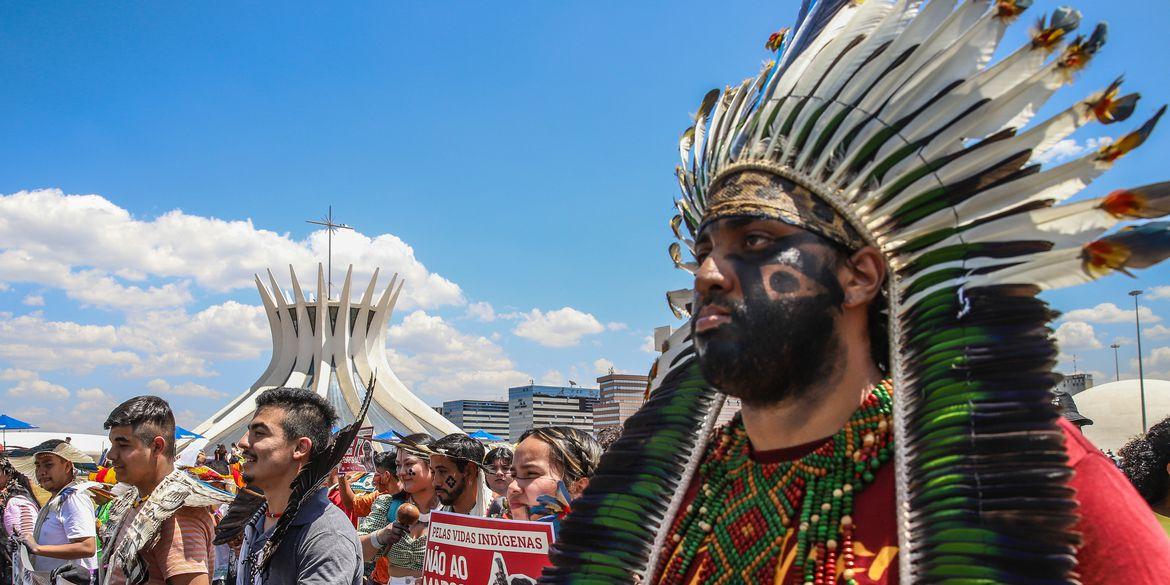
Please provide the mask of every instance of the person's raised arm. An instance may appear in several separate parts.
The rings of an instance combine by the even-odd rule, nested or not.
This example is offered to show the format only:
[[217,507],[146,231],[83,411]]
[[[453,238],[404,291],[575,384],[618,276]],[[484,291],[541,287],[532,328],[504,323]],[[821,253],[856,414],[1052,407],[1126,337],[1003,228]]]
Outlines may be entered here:
[[355,495],[350,484],[350,479],[346,473],[338,473],[338,488],[341,502],[345,510],[355,510]]

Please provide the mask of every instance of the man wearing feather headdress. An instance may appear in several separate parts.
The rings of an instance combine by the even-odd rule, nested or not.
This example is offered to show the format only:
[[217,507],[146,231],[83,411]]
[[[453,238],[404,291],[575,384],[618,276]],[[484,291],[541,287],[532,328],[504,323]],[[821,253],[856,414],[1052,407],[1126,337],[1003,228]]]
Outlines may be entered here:
[[[903,582],[1020,583],[1164,583],[1170,573],[1170,546],[1112,463],[1061,417],[1051,403],[1056,351],[1048,324],[1056,315],[1036,297],[1040,290],[1084,282],[1114,271],[1145,268],[1170,256],[1170,223],[1153,222],[1105,235],[1119,220],[1158,218],[1170,212],[1170,184],[1158,184],[1058,206],[1145,139],[1161,114],[1104,149],[1050,170],[1031,162],[1032,156],[1088,122],[1121,122],[1134,111],[1137,96],[1118,97],[1117,82],[1044,123],[1025,127],[1031,114],[1097,52],[1106,40],[1104,26],[1058,50],[1081,16],[1066,8],[1039,22],[1030,43],[993,66],[987,63],[1005,28],[1031,3],[1020,0],[936,0],[806,1],[791,38],[775,34],[768,44],[779,58],[736,88],[708,93],[681,143],[679,215],[671,223],[678,241],[669,251],[677,266],[695,275],[692,301],[668,295],[676,312],[694,315],[658,358],[647,404],[628,423],[564,525],[542,583],[627,582],[631,574],[653,584],[885,584]],[[729,425],[714,426],[724,396],[740,397],[743,410]]]
[[[289,583],[324,585],[360,585],[363,573],[362,554],[354,528],[343,511],[331,504],[320,484],[336,463],[330,456],[330,430],[338,417],[328,401],[311,391],[294,388],[276,388],[264,392],[256,399],[256,411],[239,446],[242,451],[242,472],[249,487],[262,490],[267,503],[259,508],[245,527],[238,574],[238,585],[284,584]],[[324,466],[318,471],[313,465]]]
[[99,584],[164,585],[209,585],[213,559],[212,540],[214,530],[211,509],[231,501],[231,495],[201,482],[186,472],[175,468],[175,420],[169,404],[157,396],[137,396],[113,409],[103,425],[108,430],[111,446],[107,454],[119,481],[132,487],[111,504],[110,520],[103,527],[103,553],[99,565]]

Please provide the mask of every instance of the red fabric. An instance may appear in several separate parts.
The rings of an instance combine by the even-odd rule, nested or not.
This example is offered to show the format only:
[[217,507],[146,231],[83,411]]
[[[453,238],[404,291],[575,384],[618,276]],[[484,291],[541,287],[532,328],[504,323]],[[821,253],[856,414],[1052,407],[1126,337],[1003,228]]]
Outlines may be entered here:
[[328,499],[346,514],[355,528],[357,527],[360,518],[355,511],[344,506],[341,500],[340,491],[335,487],[328,490]]
[[1069,485],[1077,491],[1081,519],[1076,526],[1084,541],[1077,557],[1083,585],[1113,584],[1150,585],[1170,583],[1170,539],[1157,523],[1150,508],[1112,461],[1091,443],[1074,425],[1061,418],[1060,423],[1066,437],[1066,448],[1074,475]]
[[[872,483],[857,496],[854,503],[854,531],[855,579],[859,585],[888,585],[897,583],[897,538],[896,534],[894,468],[892,462],[878,470]],[[796,539],[794,530],[789,530],[787,540],[782,546],[780,556],[773,562],[774,574],[782,577],[773,582],[787,585],[803,584],[803,572],[792,567],[795,554]],[[795,447],[771,451],[753,452],[752,461],[762,464],[772,464],[795,459],[813,451],[828,439]],[[698,552],[683,582],[688,585],[698,585],[709,582],[700,570],[711,562],[704,546]],[[683,509],[695,498],[700,482],[692,481],[684,498]],[[838,576],[844,569],[843,560],[837,566]],[[671,554],[674,545],[668,542],[667,557]]]

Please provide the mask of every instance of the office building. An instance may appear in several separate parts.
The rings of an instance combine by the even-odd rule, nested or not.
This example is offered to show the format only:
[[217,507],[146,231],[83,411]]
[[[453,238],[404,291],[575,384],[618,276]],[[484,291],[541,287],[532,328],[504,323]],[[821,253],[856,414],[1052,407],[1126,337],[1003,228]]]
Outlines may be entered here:
[[599,433],[602,429],[620,426],[642,406],[649,379],[646,375],[623,374],[615,373],[611,370],[609,374],[595,379],[599,387],[599,401],[594,409],[594,434]]
[[1093,387],[1094,383],[1092,374],[1084,373],[1072,373],[1064,376],[1063,380],[1054,388],[1054,392],[1062,392],[1067,394],[1073,396]]
[[466,433],[470,433],[480,430],[493,434],[504,440],[509,440],[509,425],[508,402],[504,401],[469,400],[444,401],[442,408],[443,416],[458,426]]
[[595,388],[549,386],[530,384],[529,385],[509,388],[509,433],[512,440],[518,440],[522,433],[530,428],[557,425],[574,427],[592,434],[594,409],[599,399],[599,390]]

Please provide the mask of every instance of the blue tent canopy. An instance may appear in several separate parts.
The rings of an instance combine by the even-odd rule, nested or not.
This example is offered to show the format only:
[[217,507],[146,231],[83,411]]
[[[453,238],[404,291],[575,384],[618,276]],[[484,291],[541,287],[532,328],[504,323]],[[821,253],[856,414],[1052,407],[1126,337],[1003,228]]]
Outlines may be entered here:
[[205,438],[199,434],[189,430],[183,428],[176,425],[175,430],[175,438],[181,440],[190,439],[194,439]]
[[470,437],[483,441],[494,442],[499,442],[503,441],[503,439],[491,433],[487,432],[483,430],[478,430],[469,434]]
[[39,427],[26,422],[11,417],[6,415],[0,415],[0,430],[25,430],[39,428]]
[[0,450],[6,449],[6,430],[24,430],[40,428],[29,423],[4,415],[0,415]]
[[393,441],[398,440],[399,437],[391,430],[373,436],[374,439],[386,441]]

